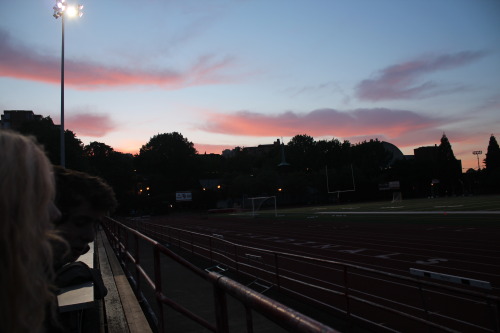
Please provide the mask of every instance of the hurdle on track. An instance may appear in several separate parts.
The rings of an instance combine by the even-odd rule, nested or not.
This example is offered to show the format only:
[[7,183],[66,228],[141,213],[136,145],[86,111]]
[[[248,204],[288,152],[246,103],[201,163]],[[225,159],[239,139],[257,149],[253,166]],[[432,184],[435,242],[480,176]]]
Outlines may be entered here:
[[462,277],[434,272],[428,271],[412,268],[410,268],[410,273],[417,276],[430,278],[445,281],[477,287],[491,290],[492,288],[490,282]]

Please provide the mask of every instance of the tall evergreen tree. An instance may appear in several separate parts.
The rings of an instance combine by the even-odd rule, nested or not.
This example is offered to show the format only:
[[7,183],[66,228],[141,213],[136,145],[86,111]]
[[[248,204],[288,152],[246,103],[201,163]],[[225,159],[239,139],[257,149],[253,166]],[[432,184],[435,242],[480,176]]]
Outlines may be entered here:
[[446,135],[446,134],[443,133],[439,147],[438,157],[440,161],[456,161],[456,157],[455,157],[450,143]]
[[486,155],[486,158],[484,159],[484,163],[488,171],[491,171],[495,169],[499,169],[500,167],[500,149],[499,145],[496,140],[495,136],[493,134],[490,136],[488,148]]
[[455,157],[450,143],[446,135],[443,134],[438,150],[437,162],[438,166],[438,176],[441,182],[441,194],[449,195],[452,194],[456,194],[461,189],[459,184],[461,173],[461,168],[460,163]]

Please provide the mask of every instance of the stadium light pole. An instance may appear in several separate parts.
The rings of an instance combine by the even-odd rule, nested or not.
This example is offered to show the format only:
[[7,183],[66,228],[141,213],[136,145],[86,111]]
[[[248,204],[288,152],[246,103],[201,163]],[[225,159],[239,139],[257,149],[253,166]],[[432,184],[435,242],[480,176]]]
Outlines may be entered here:
[[73,16],[77,16],[81,17],[83,14],[82,10],[84,5],[73,6],[69,6],[66,4],[66,0],[56,0],[56,4],[53,8],[54,11],[53,16],[56,19],[61,18],[62,26],[61,63],[61,114],[60,137],[60,164],[64,169],[65,165],[65,138],[64,134],[65,130],[64,121],[64,19],[66,15]]
[[483,154],[482,153],[482,151],[473,151],[472,153],[477,156],[478,166],[478,170],[480,170],[479,155]]

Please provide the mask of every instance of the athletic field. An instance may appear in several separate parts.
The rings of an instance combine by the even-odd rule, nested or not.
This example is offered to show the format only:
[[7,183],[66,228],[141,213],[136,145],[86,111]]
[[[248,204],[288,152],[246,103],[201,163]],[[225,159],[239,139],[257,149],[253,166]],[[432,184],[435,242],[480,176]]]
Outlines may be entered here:
[[[404,212],[440,212],[444,213],[449,212],[453,212],[457,213],[464,212],[474,212],[495,213],[500,214],[500,195],[494,196],[480,196],[458,197],[435,198],[417,199],[402,200],[397,202],[386,201],[382,202],[358,203],[344,203],[336,205],[330,205],[284,209],[277,208],[280,214],[312,214],[334,212],[339,212],[343,213],[356,212],[391,213]],[[269,208],[264,211],[257,211],[257,213],[269,213]]]

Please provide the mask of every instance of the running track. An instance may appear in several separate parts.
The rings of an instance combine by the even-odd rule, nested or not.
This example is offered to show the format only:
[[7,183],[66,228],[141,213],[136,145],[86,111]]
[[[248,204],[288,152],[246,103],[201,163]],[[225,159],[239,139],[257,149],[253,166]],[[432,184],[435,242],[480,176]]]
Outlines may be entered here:
[[[330,212],[328,218],[311,216],[305,219],[263,218],[246,218],[227,216],[211,216],[207,219],[199,217],[176,217],[157,218],[149,221],[209,235],[223,235],[224,240],[243,245],[354,264],[403,275],[409,275],[409,269],[413,268],[490,282],[492,287],[491,294],[500,295],[500,223],[488,225],[492,217],[500,219],[500,215],[470,215],[470,222],[463,223],[463,216],[435,213],[422,216],[399,215],[399,222],[384,222],[387,218],[383,215],[363,215],[350,217],[349,214]],[[427,223],[419,223],[424,218]]]
[[[350,214],[335,212],[324,213],[298,218],[290,215],[274,217],[225,216],[172,216],[151,218],[148,223],[165,225],[223,239],[228,242],[251,247],[347,263],[405,276],[410,276],[411,268],[488,282],[492,289],[485,289],[452,284],[457,287],[500,296],[500,231],[499,214],[447,214],[441,213],[409,214]],[[448,327],[446,320],[448,316],[460,317],[481,327],[496,326],[482,307],[474,309],[450,300],[439,300],[439,294],[434,294],[430,310],[439,316],[439,323]],[[417,306],[421,301],[406,293],[378,280],[377,286],[367,281],[349,278],[350,287],[361,292],[364,288],[393,301],[397,300],[410,307]],[[399,331],[420,331],[422,328],[380,312],[374,313],[372,308],[363,309],[363,304],[356,304],[356,311],[363,317],[374,317]],[[280,262],[280,268],[307,279],[308,275],[321,275],[321,267],[313,274],[314,267],[305,268],[305,263]],[[324,299],[325,295],[303,290],[311,297],[324,300],[328,303],[335,304],[343,301],[335,298]],[[331,288],[325,284],[333,283],[332,288],[341,285],[343,281],[332,279],[329,272],[323,282],[325,288]],[[432,304],[442,304],[433,309]],[[449,327],[458,324],[455,320]],[[454,329],[463,330],[460,325]]]

